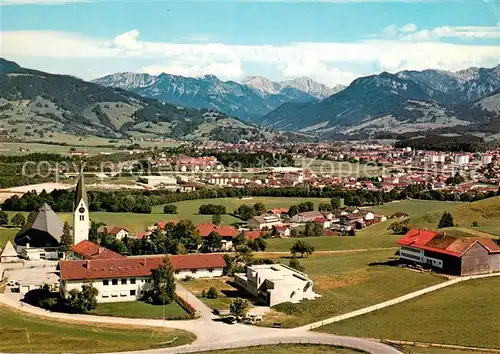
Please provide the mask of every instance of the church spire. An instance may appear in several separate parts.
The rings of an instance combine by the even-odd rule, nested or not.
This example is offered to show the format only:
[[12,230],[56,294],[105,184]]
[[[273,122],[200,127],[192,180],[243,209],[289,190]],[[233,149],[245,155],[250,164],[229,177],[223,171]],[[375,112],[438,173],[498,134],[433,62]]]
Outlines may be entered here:
[[82,199],[85,203],[88,208],[88,201],[87,196],[84,179],[83,169],[83,165],[82,163],[80,170],[76,187],[75,201],[74,205],[75,209],[79,204]]

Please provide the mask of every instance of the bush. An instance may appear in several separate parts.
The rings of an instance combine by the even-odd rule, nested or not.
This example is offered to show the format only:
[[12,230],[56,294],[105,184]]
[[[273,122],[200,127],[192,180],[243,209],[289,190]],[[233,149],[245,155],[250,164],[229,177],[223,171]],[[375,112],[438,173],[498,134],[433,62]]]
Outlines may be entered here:
[[164,214],[177,214],[177,206],[173,204],[166,204],[163,209]]
[[216,299],[218,297],[218,293],[216,289],[213,286],[209,288],[208,292],[207,292],[205,297],[208,299]]
[[183,298],[179,297],[176,293],[175,297],[175,301],[187,312],[192,316],[193,315],[197,312],[196,311],[187,301],[186,302]]

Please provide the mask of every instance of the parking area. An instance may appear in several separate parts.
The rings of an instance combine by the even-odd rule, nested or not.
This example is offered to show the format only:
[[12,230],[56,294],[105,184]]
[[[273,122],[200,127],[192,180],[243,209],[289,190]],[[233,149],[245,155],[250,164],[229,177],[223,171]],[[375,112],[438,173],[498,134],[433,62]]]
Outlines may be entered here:
[[8,281],[9,286],[6,289],[6,293],[24,293],[30,290],[36,289],[45,284],[47,284],[54,289],[58,288],[59,280],[59,276],[56,270],[57,263],[55,262],[43,261],[45,262],[26,262],[21,268],[9,269],[5,270],[4,275],[4,280]]

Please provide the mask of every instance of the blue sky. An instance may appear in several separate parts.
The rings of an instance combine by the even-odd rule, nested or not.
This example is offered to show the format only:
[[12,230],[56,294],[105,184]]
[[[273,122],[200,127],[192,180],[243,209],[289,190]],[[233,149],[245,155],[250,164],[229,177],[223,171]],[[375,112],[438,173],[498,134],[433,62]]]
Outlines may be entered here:
[[346,84],[356,77],[384,71],[433,68],[456,70],[472,66],[495,66],[500,60],[499,38],[500,6],[499,0],[443,1],[392,1],[370,2],[354,1],[308,2],[178,1],[118,1],[4,0],[1,10],[1,56],[14,60],[22,65],[52,72],[68,73],[89,79],[117,71],[126,71],[158,73],[163,71],[188,76],[214,74],[224,79],[239,80],[248,75],[263,75],[275,80],[306,76],[332,86],[339,83]]

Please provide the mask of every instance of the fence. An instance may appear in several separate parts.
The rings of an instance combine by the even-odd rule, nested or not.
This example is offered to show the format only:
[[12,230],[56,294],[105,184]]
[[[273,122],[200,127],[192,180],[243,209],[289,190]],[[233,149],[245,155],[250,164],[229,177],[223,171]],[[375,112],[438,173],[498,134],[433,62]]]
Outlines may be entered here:
[[354,317],[378,310],[396,304],[400,303],[439,289],[461,282],[470,280],[496,276],[500,276],[500,273],[491,273],[489,274],[485,274],[460,277],[435,285],[427,288],[386,301],[376,305],[371,306],[355,311],[342,315],[337,316],[318,322],[307,325],[303,327],[310,330],[329,324],[337,322]]

